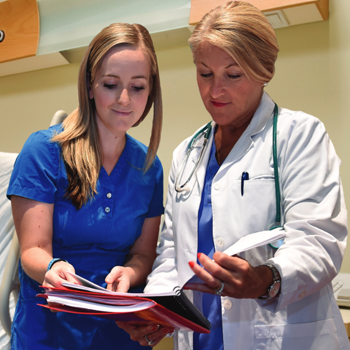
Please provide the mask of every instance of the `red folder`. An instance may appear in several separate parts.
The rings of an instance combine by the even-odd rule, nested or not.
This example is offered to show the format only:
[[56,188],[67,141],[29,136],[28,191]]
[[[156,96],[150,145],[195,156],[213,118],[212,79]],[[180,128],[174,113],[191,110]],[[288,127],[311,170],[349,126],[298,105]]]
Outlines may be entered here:
[[[142,294],[112,292],[102,288],[96,289],[75,285],[71,285],[71,287],[55,288],[42,287],[46,291],[36,296],[48,299],[49,304],[45,305],[41,304],[38,305],[57,311],[90,315],[109,319],[117,321],[148,323],[153,323],[172,327],[179,330],[192,331],[202,333],[210,333],[210,322],[205,318],[180,289],[176,289],[174,292],[154,295],[145,294],[145,297],[141,297]],[[106,308],[112,310],[106,312]]]

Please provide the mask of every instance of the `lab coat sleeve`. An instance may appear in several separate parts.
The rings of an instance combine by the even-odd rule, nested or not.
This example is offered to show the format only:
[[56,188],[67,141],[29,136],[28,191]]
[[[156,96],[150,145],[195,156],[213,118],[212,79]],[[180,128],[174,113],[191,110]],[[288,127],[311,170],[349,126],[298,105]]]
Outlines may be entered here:
[[157,257],[153,265],[152,273],[148,276],[147,283],[144,292],[147,293],[156,293],[172,291],[174,287],[178,286],[178,274],[176,264],[176,250],[174,242],[174,237],[172,217],[172,203],[175,189],[174,186],[176,173],[175,158],[176,151],[175,149],[171,170],[169,175],[167,199],[164,216],[164,220],[160,242],[157,248]]
[[[284,244],[268,262],[274,264],[281,274],[282,285],[280,295],[272,305],[273,312],[284,308],[290,304],[316,292],[331,282],[340,269],[347,239],[347,215],[339,172],[340,162],[323,124],[315,118],[309,116],[303,121],[287,125],[279,130],[280,150],[279,159],[280,167],[280,177],[285,221],[284,228],[287,234]],[[296,113],[296,118],[303,119],[305,113]]]

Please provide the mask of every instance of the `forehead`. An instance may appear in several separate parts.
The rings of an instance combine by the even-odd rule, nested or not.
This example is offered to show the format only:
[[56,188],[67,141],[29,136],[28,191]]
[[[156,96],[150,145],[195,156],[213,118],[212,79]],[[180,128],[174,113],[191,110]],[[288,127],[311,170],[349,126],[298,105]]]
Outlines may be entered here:
[[236,62],[231,55],[230,55],[224,50],[219,47],[212,44],[206,41],[204,41],[198,46],[196,56],[196,65],[200,64],[205,65],[209,64],[213,65],[224,65],[225,67],[230,66],[237,66]]
[[148,55],[139,46],[125,45],[117,45],[108,51],[108,52],[103,59],[101,66],[99,70],[102,73],[108,73],[108,71],[114,71],[135,70],[135,74],[137,72],[149,75],[150,73],[150,61]]

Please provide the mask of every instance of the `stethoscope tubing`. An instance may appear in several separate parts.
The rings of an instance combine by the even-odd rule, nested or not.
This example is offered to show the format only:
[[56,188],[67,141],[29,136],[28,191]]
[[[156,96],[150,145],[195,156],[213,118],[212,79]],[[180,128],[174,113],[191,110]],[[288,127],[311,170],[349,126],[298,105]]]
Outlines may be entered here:
[[276,103],[274,109],[273,130],[273,159],[274,171],[275,183],[276,205],[276,220],[275,224],[277,227],[281,225],[281,205],[280,207],[281,199],[280,187],[279,178],[278,164],[277,145],[277,134],[278,112],[278,107]]
[[[192,177],[197,170],[201,162],[202,158],[204,154],[205,148],[209,138],[212,128],[211,122],[209,122],[195,134],[191,141],[189,145],[185,156],[181,164],[179,172],[177,174],[175,181],[175,189],[177,192],[190,191],[186,185],[189,183]],[[185,165],[188,159],[191,152],[195,148],[195,143],[203,134],[204,140],[199,157],[193,169],[188,178],[182,185],[178,185],[179,178],[183,171]]]

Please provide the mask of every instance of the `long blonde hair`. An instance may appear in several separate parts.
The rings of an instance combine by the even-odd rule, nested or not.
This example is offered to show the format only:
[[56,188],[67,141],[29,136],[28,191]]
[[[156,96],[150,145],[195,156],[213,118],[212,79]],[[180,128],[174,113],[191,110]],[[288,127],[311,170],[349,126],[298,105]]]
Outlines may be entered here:
[[275,31],[262,12],[252,5],[248,3],[240,1],[231,1],[223,5],[217,7],[206,14],[197,25],[188,41],[192,51],[194,61],[196,64],[196,56],[199,45],[204,41],[220,48],[228,53],[236,62],[250,79],[263,83],[267,83],[272,79],[275,69],[274,65],[279,51]]
[[148,31],[142,25],[136,24],[116,23],[104,28],[91,42],[85,53],[80,66],[78,81],[78,89],[79,107],[68,116],[63,123],[63,131],[53,137],[52,141],[60,143],[62,148],[62,155],[66,166],[69,184],[67,188],[66,195],[78,209],[97,193],[96,187],[99,174],[102,164],[102,158],[95,116],[96,110],[94,100],[89,99],[88,93],[89,87],[94,80],[96,73],[101,66],[103,59],[110,49],[118,45],[124,44],[140,47],[149,58],[151,71],[150,78],[150,94],[144,111],[141,117],[134,126],[138,125],[145,119],[153,104],[153,120],[150,140],[144,167],[145,172],[150,168],[155,158],[160,141],[162,122],[162,100],[158,64],[152,40]]

